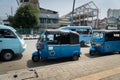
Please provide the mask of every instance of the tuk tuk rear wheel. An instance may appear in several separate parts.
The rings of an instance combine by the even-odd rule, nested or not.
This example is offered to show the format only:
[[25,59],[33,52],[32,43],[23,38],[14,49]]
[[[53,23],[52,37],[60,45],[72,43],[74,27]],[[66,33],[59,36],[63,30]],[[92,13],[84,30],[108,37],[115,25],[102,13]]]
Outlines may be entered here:
[[72,60],[74,61],[79,60],[79,56],[77,55],[73,55]]
[[85,42],[83,41],[80,42],[81,47],[84,47],[85,46]]
[[39,62],[40,58],[39,56],[35,55],[33,56],[32,57],[32,61],[35,62]]
[[89,55],[90,53],[90,56],[94,56],[95,54],[95,53],[90,51]]

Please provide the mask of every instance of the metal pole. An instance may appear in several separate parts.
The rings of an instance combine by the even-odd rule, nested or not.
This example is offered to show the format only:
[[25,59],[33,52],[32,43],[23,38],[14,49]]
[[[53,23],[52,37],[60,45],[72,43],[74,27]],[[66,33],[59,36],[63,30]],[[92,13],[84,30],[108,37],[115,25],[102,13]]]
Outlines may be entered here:
[[48,28],[48,23],[47,22],[48,22],[46,17],[46,29]]
[[18,7],[20,4],[21,3],[17,0],[16,0]]
[[11,16],[13,16],[13,7],[11,5]]
[[46,20],[46,28],[47,30],[49,25],[48,24],[49,15],[47,15]]
[[74,12],[75,0],[73,2],[72,14],[71,19],[71,26],[73,26],[74,14]]

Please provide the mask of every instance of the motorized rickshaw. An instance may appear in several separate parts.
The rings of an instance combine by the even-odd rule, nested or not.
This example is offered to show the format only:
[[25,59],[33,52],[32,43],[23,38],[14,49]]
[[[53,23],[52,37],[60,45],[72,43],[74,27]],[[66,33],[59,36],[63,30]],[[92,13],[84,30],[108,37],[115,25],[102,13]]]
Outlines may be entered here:
[[104,54],[112,53],[115,52],[119,52],[120,54],[120,30],[94,30],[93,33],[91,43],[92,46],[90,48],[90,54],[91,56],[97,53]]
[[74,60],[78,60],[80,56],[80,49],[79,38],[79,34],[75,32],[71,31],[64,30],[52,29],[46,29],[48,30],[44,30],[37,42],[36,47],[37,47],[37,51],[33,52],[32,55],[32,59],[34,62],[38,62],[39,60],[50,59],[57,59],[65,57],[70,57]]

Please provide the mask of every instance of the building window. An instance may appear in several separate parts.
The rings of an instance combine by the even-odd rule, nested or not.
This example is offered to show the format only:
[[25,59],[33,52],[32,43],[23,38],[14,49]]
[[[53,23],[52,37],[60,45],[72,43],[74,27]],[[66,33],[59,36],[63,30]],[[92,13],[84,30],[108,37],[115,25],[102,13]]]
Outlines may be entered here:
[[40,18],[40,23],[47,23],[44,21],[47,21],[43,18]]
[[58,20],[57,19],[53,19],[52,22],[54,23],[58,23]]
[[48,18],[47,23],[51,23],[51,20],[49,19]]

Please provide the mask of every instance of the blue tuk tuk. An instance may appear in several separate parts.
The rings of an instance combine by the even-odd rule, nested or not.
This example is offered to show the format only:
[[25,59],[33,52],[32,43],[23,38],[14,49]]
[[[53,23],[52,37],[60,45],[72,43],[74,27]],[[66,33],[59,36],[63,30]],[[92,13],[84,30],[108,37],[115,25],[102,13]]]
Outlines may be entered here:
[[106,54],[115,52],[119,52],[120,54],[120,30],[94,30],[92,36],[91,45],[89,54],[92,56],[96,54],[97,53]]
[[32,53],[32,59],[34,62],[38,62],[39,60],[52,59],[56,59],[66,57],[70,57],[74,60],[78,60],[80,56],[80,49],[79,38],[79,34],[75,32],[71,31],[64,30],[52,29],[48,29],[43,32],[38,40],[36,45],[37,51],[36,51]]

